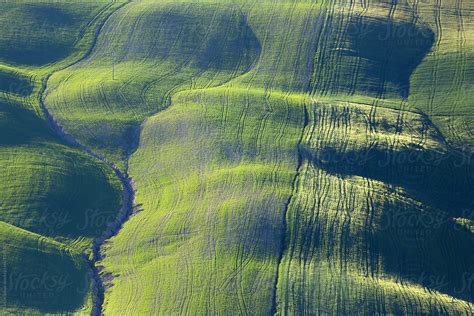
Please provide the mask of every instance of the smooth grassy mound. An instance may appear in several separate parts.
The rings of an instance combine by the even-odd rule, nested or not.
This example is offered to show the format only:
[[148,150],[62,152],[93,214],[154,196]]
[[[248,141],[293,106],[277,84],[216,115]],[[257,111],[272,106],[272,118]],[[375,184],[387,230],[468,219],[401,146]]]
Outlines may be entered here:
[[116,215],[121,206],[120,183],[111,170],[105,165],[62,143],[56,139],[43,120],[23,104],[3,99],[0,103],[0,165],[3,171],[0,176],[0,220],[2,224],[1,235],[3,247],[0,251],[5,256],[2,277],[6,279],[6,301],[3,307],[10,311],[18,311],[30,313],[70,313],[80,311],[87,313],[92,307],[89,269],[85,260],[79,254],[89,248],[93,239],[99,237]]
[[105,164],[99,163],[78,151],[58,142],[44,122],[21,104],[5,101],[0,102],[0,124],[2,132],[0,138],[0,162],[3,171],[0,177],[1,188],[0,220],[30,231],[47,236],[74,239],[86,237],[90,240],[101,235],[120,208],[120,183],[111,170]]
[[73,52],[77,43],[86,31],[87,23],[99,16],[107,3],[103,1],[86,1],[81,3],[73,1],[21,1],[5,1],[0,4],[0,56],[0,61],[5,63],[30,66],[39,66],[55,62],[66,57]]
[[80,253],[48,238],[26,231],[0,221],[0,239],[1,243],[0,254],[2,259],[0,279],[2,286],[2,314],[17,313],[32,315],[37,315],[80,312],[85,313],[91,308],[90,281],[89,270],[84,260],[80,257]]

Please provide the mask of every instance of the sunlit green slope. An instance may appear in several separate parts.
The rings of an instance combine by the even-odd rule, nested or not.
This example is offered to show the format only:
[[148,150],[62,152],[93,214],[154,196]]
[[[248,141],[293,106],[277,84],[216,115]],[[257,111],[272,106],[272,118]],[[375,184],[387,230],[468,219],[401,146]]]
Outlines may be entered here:
[[[148,1],[132,1],[113,13],[100,30],[89,57],[50,76],[44,102],[58,122],[84,145],[106,156],[134,179],[137,211],[103,248],[102,275],[107,284],[103,312],[107,315],[254,314],[473,314],[472,254],[473,176],[468,149],[472,140],[470,92],[470,45],[472,4],[449,0],[429,1],[192,1]],[[82,170],[63,181],[70,184],[77,180],[87,183],[76,200],[112,210],[117,184],[102,167],[77,154]],[[81,186],[52,187],[55,202]],[[0,82],[22,82],[21,77],[10,72],[0,77]],[[69,239],[58,230],[53,237]],[[25,228],[47,235],[36,226]]]
[[[142,210],[133,216],[105,249],[104,271],[113,275],[104,306],[105,314],[266,313],[470,313],[473,288],[463,285],[474,261],[469,254],[473,236],[460,224],[470,220],[472,179],[469,165],[446,144],[439,131],[424,114],[405,111],[418,107],[416,98],[419,67],[426,67],[441,33],[432,26],[428,9],[437,6],[424,2],[423,10],[410,3],[358,3],[295,1],[221,2],[139,1],[129,4],[115,14],[105,26],[90,58],[50,78],[47,103],[62,124],[80,139],[120,163],[137,146],[128,166],[137,190],[136,202]],[[139,144],[134,144],[135,129],[142,120],[156,112],[142,124]],[[410,220],[408,225],[398,223],[400,218]],[[446,2],[446,11],[457,4]],[[116,70],[112,81],[112,63]]]
[[[250,68],[256,57],[259,48],[257,39],[245,21],[245,17],[235,6],[223,5],[175,4],[171,2],[139,2],[129,4],[113,15],[103,28],[90,58],[54,75],[50,80],[46,101],[54,116],[62,124],[81,141],[103,153],[116,162],[123,163],[134,148],[137,136],[137,129],[144,118],[166,107],[172,94],[178,90],[219,85],[244,72]],[[114,78],[112,67],[114,63],[115,73]]]
[[[136,200],[143,203],[143,212],[136,215],[126,226],[127,234],[120,234],[107,249],[104,263],[107,271],[124,277],[117,277],[107,297],[106,313],[117,314],[122,307],[123,297],[128,297],[132,303],[126,305],[126,313],[163,314],[186,313],[245,313],[268,314],[270,310],[278,257],[282,222],[282,211],[289,196],[296,166],[296,148],[304,118],[300,100],[281,98],[266,99],[262,93],[241,94],[230,89],[210,89],[203,93],[183,93],[173,99],[173,105],[158,116],[146,121],[139,149],[130,161],[130,173],[136,175],[138,191]],[[129,285],[136,289],[133,293],[122,291]],[[184,146],[176,146],[177,141]]]
[[102,235],[110,222],[114,220],[121,206],[121,185],[111,168],[63,142],[50,128],[40,110],[38,99],[43,76],[74,61],[86,52],[93,42],[93,35],[100,23],[118,5],[105,2],[85,2],[81,4],[65,1],[8,1],[0,4],[0,139],[0,248],[1,260],[0,269],[1,297],[0,314],[90,314],[93,307],[93,291],[92,274],[88,261],[92,241]]

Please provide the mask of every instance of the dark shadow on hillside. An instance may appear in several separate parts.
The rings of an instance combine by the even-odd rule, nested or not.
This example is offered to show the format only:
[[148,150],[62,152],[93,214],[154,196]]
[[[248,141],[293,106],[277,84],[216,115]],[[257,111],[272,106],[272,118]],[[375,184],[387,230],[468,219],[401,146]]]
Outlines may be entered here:
[[70,54],[79,34],[80,23],[84,16],[72,14],[60,4],[34,3],[6,3],[0,4],[0,28],[2,28],[2,36],[0,39],[0,59],[8,63],[34,66],[38,66],[50,63],[64,58]]
[[[431,29],[424,25],[370,17],[359,17],[351,19],[341,39],[339,32],[333,31],[326,35],[325,53],[316,63],[315,75],[316,91],[327,91],[331,93],[350,93],[380,96],[398,96],[406,99],[409,94],[409,80],[412,73],[430,50],[435,40],[435,36]],[[341,17],[337,17],[333,19],[334,30],[338,29]]]
[[465,227],[456,223],[453,218],[466,218],[474,221],[474,198],[473,194],[474,182],[473,164],[471,160],[472,155],[448,149],[444,152],[434,152],[415,147],[397,151],[392,151],[375,147],[366,150],[342,152],[337,148],[327,147],[315,150],[301,144],[300,151],[302,157],[318,167],[340,177],[360,176],[380,181],[386,184],[386,191],[395,193],[396,187],[400,187],[407,191],[403,195],[422,202],[422,205],[395,199],[384,202],[374,201],[375,207],[382,216],[381,220],[372,227],[366,227],[371,245],[372,258],[376,258],[380,253],[385,272],[397,276],[401,282],[409,281],[474,303],[474,234]]
[[[119,191],[111,186],[108,177],[93,160],[72,149],[53,134],[44,121],[18,103],[0,101],[0,144],[4,151],[0,165],[3,171],[8,170],[10,182],[4,181],[0,184],[0,191],[5,192],[16,192],[19,196],[19,200],[26,204],[6,204],[0,205],[0,220],[16,226],[45,236],[78,238],[83,237],[93,238],[99,236],[116,217],[116,213],[120,208],[121,195]],[[37,190],[25,196],[20,194],[22,187],[27,184],[33,186]],[[11,164],[22,166],[16,170],[11,168]],[[38,155],[31,155],[34,151]],[[43,171],[50,170],[49,174]],[[47,177],[41,179],[40,175]],[[33,182],[28,184],[25,180]]]
[[28,78],[23,77],[10,73],[0,71],[0,92],[3,92],[20,96],[27,96],[31,94],[33,90],[33,86]]
[[14,103],[10,103],[0,100],[0,145],[5,146],[26,145],[36,140],[50,140],[54,137],[51,131],[48,129],[43,121],[31,111],[25,109],[22,105]]
[[[245,15],[235,8],[208,4],[204,5],[196,3],[192,5],[192,11],[183,6],[172,5],[168,6],[158,6],[150,10],[146,16],[137,22],[136,29],[140,31],[143,36],[130,35],[130,39],[125,43],[119,43],[117,59],[121,61],[148,58],[159,60],[169,59],[182,66],[191,67],[206,70],[232,71],[237,70],[236,75],[246,72],[255,62],[259,55],[260,49],[260,43],[248,23]],[[107,43],[107,38],[102,38],[102,44]]]
[[468,210],[472,210],[471,219],[474,220],[474,197],[471,192],[474,186],[473,155],[453,150],[447,151],[443,153],[423,150],[418,148],[408,148],[396,151],[389,151],[375,146],[366,150],[342,152],[335,148],[328,147],[322,148],[315,152],[302,145],[300,151],[304,157],[320,168],[343,177],[347,176],[356,175],[378,180],[389,185],[402,187],[409,192],[411,196],[443,211],[453,217],[465,217]]
[[0,276],[1,283],[6,291],[5,304],[6,308],[34,309],[43,314],[58,313],[71,313],[83,307],[90,293],[90,283],[85,264],[75,261],[70,255],[48,246],[47,252],[29,246],[31,241],[25,241],[25,244],[5,244],[0,250],[1,255],[5,251],[6,261],[2,265],[5,269]]

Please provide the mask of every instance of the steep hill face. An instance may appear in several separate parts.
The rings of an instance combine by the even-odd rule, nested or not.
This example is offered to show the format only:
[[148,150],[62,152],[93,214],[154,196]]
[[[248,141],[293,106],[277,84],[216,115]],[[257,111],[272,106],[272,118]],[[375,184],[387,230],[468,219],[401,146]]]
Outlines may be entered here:
[[[17,232],[26,241],[46,235],[54,248],[56,241],[72,242],[73,250],[60,269],[73,269],[70,263],[85,248],[85,241],[98,237],[111,222],[117,223],[119,184],[107,164],[121,170],[122,178],[132,177],[135,208],[132,216],[120,217],[111,238],[96,244],[101,250],[90,263],[100,275],[99,297],[88,303],[106,315],[263,314],[473,314],[474,304],[473,271],[474,175],[471,158],[472,146],[471,53],[474,4],[451,0],[423,1],[192,1],[146,1],[130,1],[103,19],[89,46],[81,60],[61,66],[44,83],[44,107],[84,152],[58,144],[74,164],[76,173],[69,164],[51,163],[64,170],[61,178],[52,170],[46,173],[66,184],[43,186],[41,172],[31,172],[27,182],[13,182],[1,221],[35,233]],[[0,130],[6,135],[17,135],[14,142],[9,136],[0,143],[8,158],[10,147],[56,139],[34,112],[9,105],[0,118]],[[8,67],[0,77],[0,89],[16,100],[39,89],[23,73],[27,70]],[[68,226],[45,230],[38,222],[40,206],[67,204],[67,214],[75,214]],[[92,207],[107,215],[103,224],[87,231],[75,230],[82,221],[81,212]],[[51,312],[77,310],[78,302],[72,307],[50,307]],[[19,93],[10,92],[11,82],[26,87]],[[91,161],[90,153],[104,158],[105,163]],[[17,301],[17,308],[39,309]],[[29,221],[25,219],[25,206],[31,206]],[[12,166],[8,177],[19,177]],[[28,162],[26,151],[17,155]]]

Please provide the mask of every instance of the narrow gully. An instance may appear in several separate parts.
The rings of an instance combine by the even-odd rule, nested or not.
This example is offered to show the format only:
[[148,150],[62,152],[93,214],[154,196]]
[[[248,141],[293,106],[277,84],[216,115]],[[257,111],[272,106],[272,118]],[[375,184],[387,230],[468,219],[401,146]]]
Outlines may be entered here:
[[93,291],[93,299],[92,315],[97,316],[102,315],[102,311],[104,300],[105,287],[104,282],[100,275],[101,267],[97,266],[97,262],[102,260],[101,248],[107,240],[117,235],[125,222],[127,221],[134,211],[134,207],[135,191],[132,180],[125,171],[120,170],[117,166],[102,155],[95,152],[90,148],[82,144],[73,136],[66,131],[53,116],[47,108],[44,100],[44,96],[47,86],[49,78],[55,73],[77,64],[82,61],[88,58],[96,45],[97,39],[104,25],[114,13],[130,2],[124,3],[109,13],[104,18],[99,24],[94,33],[91,45],[87,52],[78,60],[45,76],[42,81],[38,97],[40,107],[50,128],[63,140],[90,156],[103,162],[112,168],[121,183],[123,188],[122,201],[122,207],[118,214],[117,218],[113,222],[108,224],[107,228],[102,235],[92,241],[92,259],[84,252],[82,256],[87,262],[90,270],[92,281]]
[[103,282],[100,276],[100,268],[95,264],[103,258],[100,251],[103,244],[109,239],[117,235],[122,226],[130,217],[134,210],[134,205],[135,191],[132,180],[127,173],[122,172],[115,164],[101,155],[96,153],[88,147],[79,143],[71,134],[67,133],[59,123],[53,117],[45,105],[43,98],[47,85],[47,81],[50,76],[47,76],[43,81],[40,97],[40,105],[48,123],[57,135],[67,142],[90,156],[103,162],[113,169],[116,175],[122,183],[123,190],[122,203],[122,207],[115,221],[109,224],[106,230],[103,234],[94,240],[92,244],[92,250],[93,258],[91,259],[85,254],[82,255],[88,262],[93,274],[94,295],[93,296],[93,310],[92,315],[101,315],[105,289]]
[[269,315],[276,315],[278,310],[277,295],[278,284],[279,278],[279,269],[280,269],[284,254],[286,250],[287,240],[287,232],[288,228],[287,221],[287,213],[293,197],[297,188],[296,187],[297,181],[300,174],[303,162],[303,156],[300,150],[301,144],[303,140],[304,134],[307,127],[309,118],[308,111],[306,105],[304,105],[304,123],[301,135],[299,140],[297,144],[297,154],[298,160],[297,164],[296,173],[293,179],[292,186],[292,194],[288,198],[285,204],[282,216],[282,227],[281,232],[280,247],[278,255],[277,265],[275,278],[273,287],[272,298],[272,302],[271,309]]

